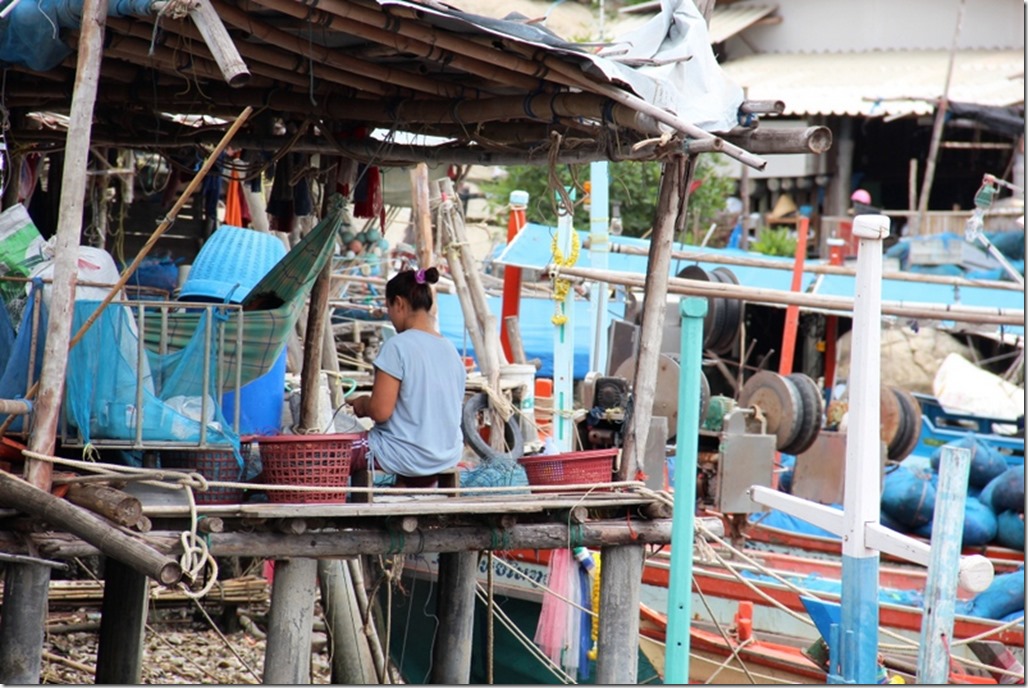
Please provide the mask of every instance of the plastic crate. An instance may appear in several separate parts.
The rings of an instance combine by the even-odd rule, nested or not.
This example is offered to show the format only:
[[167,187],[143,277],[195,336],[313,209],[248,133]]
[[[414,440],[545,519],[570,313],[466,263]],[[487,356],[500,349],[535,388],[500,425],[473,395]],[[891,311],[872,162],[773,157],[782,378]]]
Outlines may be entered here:
[[[278,435],[258,438],[263,468],[262,482],[269,485],[288,485],[308,487],[347,487],[352,461],[365,455],[368,446],[367,433],[347,433],[322,435]],[[273,503],[343,503],[347,501],[348,494],[342,491],[268,490],[268,500]]]
[[[243,472],[232,450],[194,451],[185,451],[173,450],[161,452],[160,461],[162,468],[183,469],[197,472],[209,481],[240,482]],[[243,498],[243,488],[211,486],[205,491],[194,490],[194,498],[197,504],[239,504]],[[240,448],[240,453],[245,459],[249,454],[249,446],[244,442]]]
[[613,469],[613,461],[619,450],[615,448],[558,454],[540,455],[520,458],[519,462],[525,470],[529,484],[537,486],[572,485],[606,483],[611,481]]

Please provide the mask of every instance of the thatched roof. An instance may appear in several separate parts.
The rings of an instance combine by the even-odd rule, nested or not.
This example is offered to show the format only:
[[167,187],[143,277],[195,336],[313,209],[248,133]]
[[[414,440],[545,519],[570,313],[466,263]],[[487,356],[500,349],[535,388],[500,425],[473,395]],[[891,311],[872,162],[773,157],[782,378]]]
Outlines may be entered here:
[[[742,92],[722,77],[705,36],[684,37],[707,29],[690,0],[679,0],[633,43],[616,43],[599,56],[594,47],[571,43],[524,19],[499,20],[463,13],[431,0],[322,0],[306,4],[297,0],[111,0],[91,144],[169,149],[218,140],[224,125],[214,118],[232,119],[247,105],[256,112],[233,143],[250,149],[336,152],[358,160],[389,165],[416,161],[493,162],[653,158],[666,151],[656,138],[670,130],[696,150],[726,150],[737,157],[747,155],[707,133],[733,129]],[[65,133],[26,117],[29,112],[68,113],[76,71],[76,10],[80,16],[82,0],[23,0],[0,26],[11,33],[19,16],[47,20],[39,39],[11,54],[12,43],[0,55],[8,67],[2,102],[10,114],[9,144],[22,150],[61,147]],[[226,27],[230,62],[233,44],[242,62],[226,79],[200,31]],[[372,129],[443,137],[446,143],[424,147],[369,138]],[[725,140],[750,144],[749,131],[735,131]],[[58,25],[61,44],[45,45]]]

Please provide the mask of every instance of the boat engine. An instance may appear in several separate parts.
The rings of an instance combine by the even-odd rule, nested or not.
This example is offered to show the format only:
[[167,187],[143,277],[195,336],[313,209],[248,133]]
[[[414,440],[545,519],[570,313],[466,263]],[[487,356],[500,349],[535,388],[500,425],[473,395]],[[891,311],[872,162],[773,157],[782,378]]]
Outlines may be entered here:
[[581,423],[580,434],[589,449],[609,448],[621,445],[623,426],[629,410],[630,398],[628,381],[622,377],[610,376],[602,376],[595,372],[590,372],[583,381],[582,394],[583,401],[589,403],[589,412]]

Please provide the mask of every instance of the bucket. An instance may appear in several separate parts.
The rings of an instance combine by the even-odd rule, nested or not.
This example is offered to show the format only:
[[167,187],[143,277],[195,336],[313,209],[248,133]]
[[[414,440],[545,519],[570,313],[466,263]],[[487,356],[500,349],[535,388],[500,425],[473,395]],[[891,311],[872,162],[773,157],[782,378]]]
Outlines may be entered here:
[[[240,388],[240,418],[238,431],[240,435],[260,435],[264,436],[277,435],[281,430],[281,419],[284,405],[287,353],[284,348],[282,353],[268,372]],[[236,392],[223,393],[222,408],[225,419],[231,424],[234,420]]]
[[509,364],[500,367],[500,388],[510,388],[515,390],[514,396],[520,410],[519,419],[523,437],[530,442],[536,439],[535,416],[535,377],[536,369],[534,365],[526,364]]

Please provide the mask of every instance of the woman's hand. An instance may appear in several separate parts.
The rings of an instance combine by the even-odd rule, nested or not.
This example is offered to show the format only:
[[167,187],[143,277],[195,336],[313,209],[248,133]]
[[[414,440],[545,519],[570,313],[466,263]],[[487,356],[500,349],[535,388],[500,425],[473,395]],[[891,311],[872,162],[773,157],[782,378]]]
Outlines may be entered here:
[[369,410],[371,398],[370,395],[363,395],[353,399],[351,403],[354,413],[357,417],[367,417],[369,414]]

